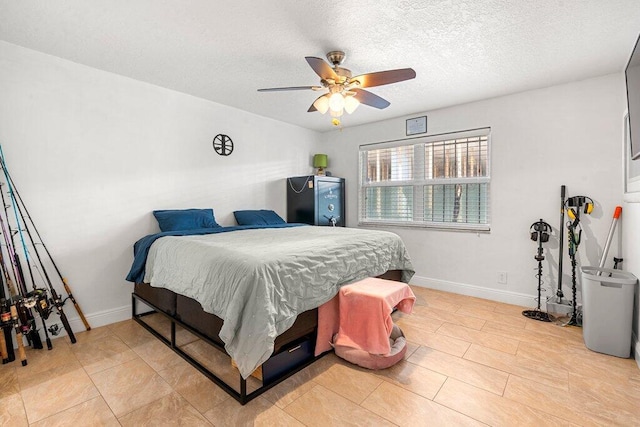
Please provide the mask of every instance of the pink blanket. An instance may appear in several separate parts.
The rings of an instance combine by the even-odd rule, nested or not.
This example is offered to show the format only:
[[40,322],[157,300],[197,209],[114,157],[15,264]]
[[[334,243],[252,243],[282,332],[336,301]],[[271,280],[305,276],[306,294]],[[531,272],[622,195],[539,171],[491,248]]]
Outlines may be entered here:
[[373,354],[386,355],[390,353],[390,346],[389,339],[393,326],[391,315],[394,306],[404,313],[411,313],[415,300],[415,296],[407,284],[399,282],[376,278],[368,278],[361,281],[342,287],[337,295],[327,303],[319,307],[318,314],[318,333],[315,354],[318,355],[331,349],[332,336],[337,333],[335,344],[361,349]]

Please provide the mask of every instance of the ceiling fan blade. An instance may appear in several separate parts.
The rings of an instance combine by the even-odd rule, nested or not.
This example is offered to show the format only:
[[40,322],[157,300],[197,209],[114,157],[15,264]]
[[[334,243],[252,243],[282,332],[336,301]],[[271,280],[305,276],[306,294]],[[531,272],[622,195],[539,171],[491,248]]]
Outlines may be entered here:
[[404,69],[400,69],[377,72],[359,75],[354,77],[349,80],[350,83],[359,82],[358,87],[362,88],[379,86],[412,79],[416,77],[416,72],[411,68],[406,68]]
[[361,89],[354,88],[349,91],[355,92],[354,98],[362,104],[368,105],[379,109],[383,109],[389,106],[390,102],[368,91]]
[[322,89],[322,86],[298,86],[294,87],[288,87],[272,88],[268,88],[258,89],[259,92],[264,92],[283,91],[304,90],[317,90]]
[[332,79],[337,81],[338,76],[328,63],[323,60],[323,59],[315,57],[305,57],[308,63],[315,72],[319,76],[324,80]]

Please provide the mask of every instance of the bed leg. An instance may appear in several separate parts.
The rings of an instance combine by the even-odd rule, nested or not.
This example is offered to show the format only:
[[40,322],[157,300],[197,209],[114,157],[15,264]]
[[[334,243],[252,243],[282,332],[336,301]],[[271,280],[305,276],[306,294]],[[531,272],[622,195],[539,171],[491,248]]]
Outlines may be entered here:
[[176,326],[174,321],[172,319],[171,324],[171,348],[175,348],[176,346]]
[[247,401],[246,384],[246,380],[243,378],[241,374],[239,374],[240,380],[240,402],[243,406]]

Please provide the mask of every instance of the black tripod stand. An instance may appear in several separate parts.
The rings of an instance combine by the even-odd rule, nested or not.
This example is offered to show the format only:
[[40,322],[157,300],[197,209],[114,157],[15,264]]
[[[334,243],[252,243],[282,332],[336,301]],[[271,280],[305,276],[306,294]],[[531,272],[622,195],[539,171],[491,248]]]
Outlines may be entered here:
[[533,310],[526,310],[522,312],[524,316],[535,320],[547,322],[553,321],[553,317],[541,310],[542,274],[542,262],[545,258],[543,254],[543,250],[542,243],[549,240],[550,233],[552,230],[551,226],[542,219],[540,220],[530,226],[530,239],[538,242],[538,247],[537,254],[533,257],[538,263],[538,271],[536,275],[538,279],[538,289],[537,308]]

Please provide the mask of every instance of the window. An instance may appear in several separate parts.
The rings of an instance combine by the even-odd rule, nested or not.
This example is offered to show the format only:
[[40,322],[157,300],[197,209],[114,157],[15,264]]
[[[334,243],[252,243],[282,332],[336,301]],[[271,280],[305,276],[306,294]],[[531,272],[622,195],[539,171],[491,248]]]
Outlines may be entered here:
[[400,225],[473,230],[490,230],[489,204],[490,171],[489,164],[490,128],[376,144],[360,146],[360,211],[359,222],[363,224]]

